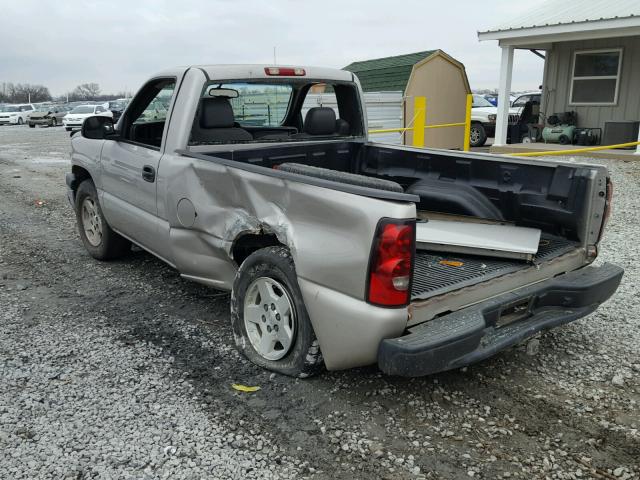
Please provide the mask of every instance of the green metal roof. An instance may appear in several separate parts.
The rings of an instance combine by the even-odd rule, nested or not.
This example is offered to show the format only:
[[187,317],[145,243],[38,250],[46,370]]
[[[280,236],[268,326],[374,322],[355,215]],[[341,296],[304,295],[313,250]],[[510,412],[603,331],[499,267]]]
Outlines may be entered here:
[[433,54],[437,50],[432,50],[408,54],[354,62],[344,67],[342,69],[355,73],[360,81],[364,92],[379,91],[399,91],[404,92],[408,82],[413,66],[425,58]]

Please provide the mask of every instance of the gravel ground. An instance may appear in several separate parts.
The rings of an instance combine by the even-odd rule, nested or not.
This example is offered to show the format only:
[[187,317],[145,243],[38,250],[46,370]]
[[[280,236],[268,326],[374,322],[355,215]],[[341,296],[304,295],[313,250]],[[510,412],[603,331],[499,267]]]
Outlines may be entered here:
[[[626,268],[623,283],[615,297],[590,316],[472,367],[424,378],[406,379],[382,376],[374,367],[331,373],[306,381],[273,375],[248,363],[234,350],[229,320],[229,295],[181,280],[175,271],[138,249],[123,261],[100,263],[86,255],[75,230],[75,219],[66,201],[63,175],[68,169],[69,137],[61,128],[0,127],[0,478],[16,479],[105,478],[259,478],[362,479],[554,478],[640,478],[640,353],[640,270],[636,261],[640,208],[640,162],[607,161],[616,187],[613,216],[601,248],[601,261],[611,261]],[[249,394],[233,391],[231,383],[261,386],[258,392]]]

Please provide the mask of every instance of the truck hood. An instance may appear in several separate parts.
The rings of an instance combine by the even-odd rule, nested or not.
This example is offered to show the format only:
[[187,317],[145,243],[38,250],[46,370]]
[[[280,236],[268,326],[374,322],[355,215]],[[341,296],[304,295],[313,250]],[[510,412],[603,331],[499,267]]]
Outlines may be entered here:
[[[488,121],[488,115],[497,115],[498,110],[497,107],[474,107],[471,112],[472,119]],[[509,108],[509,115],[518,115],[520,112],[520,108]]]

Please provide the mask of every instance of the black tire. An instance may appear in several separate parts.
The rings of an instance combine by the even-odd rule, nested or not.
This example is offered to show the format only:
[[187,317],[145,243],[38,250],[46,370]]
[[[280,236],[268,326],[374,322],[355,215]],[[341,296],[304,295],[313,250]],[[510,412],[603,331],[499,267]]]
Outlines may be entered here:
[[24,123],[24,122],[21,117],[19,117],[17,123],[19,125],[23,125]]
[[33,124],[29,123],[29,127],[31,128],[35,128],[35,124]]
[[566,135],[563,134],[559,136],[559,143],[562,145],[566,145],[570,143],[569,137]]
[[[130,241],[121,236],[110,228],[104,216],[100,206],[96,189],[92,180],[87,179],[80,184],[76,193],[75,206],[76,216],[79,233],[82,241],[87,251],[95,258],[99,260],[105,260],[118,258],[123,256],[130,251],[131,245]],[[101,237],[99,243],[94,245],[88,238],[83,219],[83,206],[86,199],[91,201],[97,212],[97,217],[101,230]]]
[[69,132],[70,131],[73,129],[70,127],[65,127],[65,130]]
[[51,121],[50,126],[55,127],[57,126],[57,121],[55,117],[51,119]]
[[[303,378],[315,375],[321,371],[324,365],[319,343],[313,330],[298,284],[293,260],[287,247],[273,246],[261,249],[250,255],[241,265],[234,282],[231,298],[231,320],[236,346],[252,363],[269,370],[290,376]],[[284,356],[277,360],[270,360],[261,355],[252,345],[244,320],[245,294],[254,280],[264,277],[274,280],[284,287],[295,314],[295,328],[291,346]]]
[[481,147],[486,143],[487,137],[486,131],[481,123],[472,123],[470,127],[470,147]]

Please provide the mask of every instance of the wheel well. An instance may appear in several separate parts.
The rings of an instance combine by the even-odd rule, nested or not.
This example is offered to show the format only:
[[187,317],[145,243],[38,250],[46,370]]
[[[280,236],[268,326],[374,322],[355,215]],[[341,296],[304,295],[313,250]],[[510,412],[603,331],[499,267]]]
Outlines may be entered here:
[[91,179],[91,176],[87,170],[81,167],[75,165],[73,166],[72,167],[72,172],[75,176],[75,183],[74,190],[77,190],[78,186],[85,180],[87,179]]
[[258,234],[244,234],[237,238],[232,245],[231,254],[233,259],[239,267],[245,259],[254,252],[265,247],[283,245],[277,238],[275,234],[262,233]]

